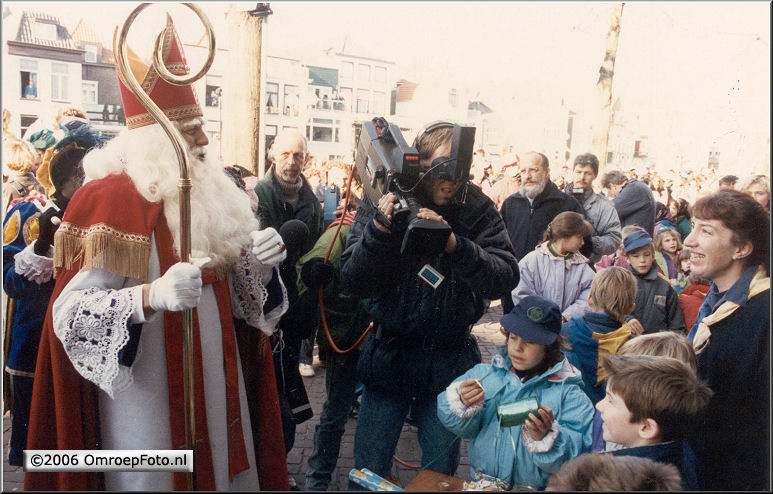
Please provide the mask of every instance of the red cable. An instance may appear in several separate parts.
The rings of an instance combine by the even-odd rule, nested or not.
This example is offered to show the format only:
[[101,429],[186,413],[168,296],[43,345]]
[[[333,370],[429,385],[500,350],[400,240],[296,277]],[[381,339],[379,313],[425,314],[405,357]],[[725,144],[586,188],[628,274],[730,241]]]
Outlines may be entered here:
[[[345,350],[340,350],[333,340],[328,327],[324,311],[323,294],[323,287],[319,286],[318,299],[320,310],[321,319],[326,336],[331,346],[336,353],[340,354],[344,354],[348,353],[358,346],[373,328],[373,322],[370,323],[363,333],[351,347]],[[347,212],[350,196],[352,179],[355,167],[352,165],[349,175],[346,192],[346,196],[342,215],[339,222],[335,233],[325,256],[324,263],[327,264],[333,247],[337,239],[341,228],[344,222],[344,217]]]
[[396,455],[393,455],[393,459],[400,464],[408,468],[413,469],[415,470],[420,468],[420,466],[418,465],[413,465],[403,461],[404,460],[399,459]]

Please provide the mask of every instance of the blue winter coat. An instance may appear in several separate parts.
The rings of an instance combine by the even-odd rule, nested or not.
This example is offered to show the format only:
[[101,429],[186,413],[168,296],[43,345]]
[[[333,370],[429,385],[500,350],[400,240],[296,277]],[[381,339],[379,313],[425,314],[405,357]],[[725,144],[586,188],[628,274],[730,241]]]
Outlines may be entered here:
[[[580,372],[564,359],[542,374],[522,383],[516,375],[509,371],[511,364],[505,346],[500,346],[490,364],[478,364],[453,382],[459,382],[470,379],[480,379],[485,391],[483,409],[468,419],[461,418],[452,411],[448,399],[448,390],[438,396],[438,417],[446,428],[462,437],[471,438],[467,449],[472,474],[479,468],[485,473],[510,482],[526,482],[543,490],[550,475],[558,471],[563,463],[590,449],[594,408],[580,386],[581,381]],[[551,409],[558,424],[558,433],[550,450],[544,453],[533,453],[527,450],[521,438],[522,426],[504,427],[500,428],[496,410],[497,406],[530,397],[536,397],[539,403]]]

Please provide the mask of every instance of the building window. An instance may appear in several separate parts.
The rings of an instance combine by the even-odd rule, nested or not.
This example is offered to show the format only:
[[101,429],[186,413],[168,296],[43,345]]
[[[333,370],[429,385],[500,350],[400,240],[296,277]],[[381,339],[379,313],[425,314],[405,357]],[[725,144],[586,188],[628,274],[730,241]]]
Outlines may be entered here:
[[284,114],[288,116],[298,116],[299,107],[299,94],[297,86],[285,84],[284,87]]
[[52,23],[46,22],[42,22],[38,20],[33,25],[33,36],[38,39],[51,41],[55,41],[58,39],[57,32],[57,25]]
[[20,62],[21,90],[21,97],[31,99],[38,99],[38,62],[34,60],[21,59]]
[[457,104],[457,98],[456,89],[451,89],[449,92],[448,98],[448,102],[450,106],[455,108]]
[[82,83],[82,96],[83,104],[98,104],[98,81],[93,81],[83,80]]
[[383,115],[385,110],[385,93],[377,91],[374,94],[374,98],[373,113],[377,115]]
[[369,108],[370,90],[358,89],[357,94],[357,113],[369,113]]
[[323,119],[313,118],[311,127],[307,126],[307,135],[312,141],[319,142],[333,142],[333,119]]
[[[276,125],[265,125],[265,133],[264,137],[265,141],[265,149],[268,150],[272,145],[276,135],[278,129]],[[271,166],[270,165],[267,161],[267,166]]]
[[358,70],[359,72],[359,80],[364,81],[369,81],[370,79],[370,65],[364,64],[359,64]]
[[266,105],[268,113],[278,113],[278,90],[279,88],[277,83],[270,83],[270,82],[266,84]]
[[353,70],[354,66],[353,62],[343,62],[342,67],[341,74],[341,78],[344,79],[351,79],[353,76]]
[[85,62],[90,63],[96,63],[98,60],[98,45],[88,44],[85,47]]
[[351,111],[352,97],[353,93],[352,88],[340,87],[340,98],[342,98],[343,107],[344,111]]
[[68,64],[52,63],[52,75],[51,98],[54,100],[68,100],[69,97],[68,92],[69,77],[68,76]]
[[28,129],[32,124],[38,120],[38,115],[21,115],[20,118],[21,127],[21,131],[20,136],[24,136]]
[[376,66],[375,69],[374,78],[375,76],[375,82],[383,83],[386,82],[386,68],[384,67],[380,67]]
[[210,76],[206,76],[205,99],[205,105],[211,107],[219,107],[222,94],[222,82],[220,77]]

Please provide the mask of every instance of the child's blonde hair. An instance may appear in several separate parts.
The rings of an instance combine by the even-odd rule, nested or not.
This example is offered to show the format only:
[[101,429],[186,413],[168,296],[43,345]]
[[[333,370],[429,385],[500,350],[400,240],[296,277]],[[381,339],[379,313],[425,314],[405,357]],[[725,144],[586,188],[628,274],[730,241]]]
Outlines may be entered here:
[[697,362],[694,350],[688,339],[684,335],[669,331],[663,331],[655,333],[640,335],[625,342],[619,349],[617,355],[638,355],[661,356],[674,358],[687,364],[695,371],[697,371]]
[[4,141],[3,146],[3,164],[4,168],[23,174],[32,170],[36,162],[38,155],[34,147],[28,142],[23,140],[10,138]]
[[614,321],[623,322],[625,317],[630,313],[635,301],[637,286],[636,277],[628,270],[614,265],[598,272],[592,281],[590,295],[597,310],[606,312]]
[[667,235],[671,235],[676,239],[677,243],[677,250],[682,249],[683,246],[681,241],[681,237],[678,232],[674,229],[669,227],[661,227],[658,232],[654,240],[654,246],[657,251],[663,251],[663,240]]

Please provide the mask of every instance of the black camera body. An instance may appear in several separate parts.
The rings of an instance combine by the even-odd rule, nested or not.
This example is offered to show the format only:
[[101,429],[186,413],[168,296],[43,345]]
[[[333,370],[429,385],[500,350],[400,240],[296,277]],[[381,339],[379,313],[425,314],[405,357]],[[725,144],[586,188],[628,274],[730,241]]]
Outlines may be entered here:
[[[392,192],[397,197],[391,221],[377,209],[376,220],[394,232],[404,232],[400,254],[438,254],[444,250],[451,233],[451,227],[441,222],[417,218],[420,204],[413,192],[425,175],[421,170],[418,150],[406,142],[398,126],[379,116],[370,121],[363,122],[358,140],[355,165],[362,182],[364,193],[375,207],[383,195]],[[434,169],[437,176],[456,181],[466,181],[469,177],[475,127],[458,127],[447,122],[447,126],[454,126],[454,139],[452,143],[452,158],[438,158],[430,170]],[[470,154],[464,167],[465,159],[455,158],[460,152],[465,155]],[[456,139],[463,134],[465,139]]]

